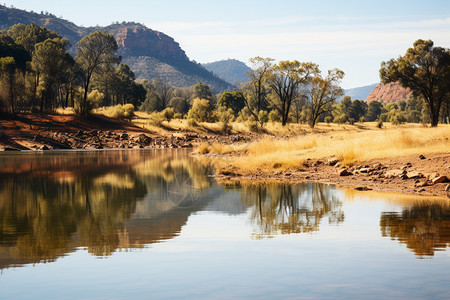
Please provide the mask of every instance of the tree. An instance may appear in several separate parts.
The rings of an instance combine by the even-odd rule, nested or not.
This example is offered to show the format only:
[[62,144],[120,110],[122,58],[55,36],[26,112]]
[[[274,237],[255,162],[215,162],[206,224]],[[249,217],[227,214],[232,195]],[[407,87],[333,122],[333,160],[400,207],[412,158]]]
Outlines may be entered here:
[[292,101],[297,97],[302,97],[300,90],[301,86],[307,83],[311,80],[312,75],[319,73],[318,65],[309,62],[307,63],[303,63],[296,61],[281,61],[279,64],[272,67],[269,72],[267,81],[273,93],[273,97],[272,106],[280,113],[282,120],[282,124],[284,127],[287,123]]
[[80,114],[85,115],[89,112],[87,105],[87,98],[91,81],[93,75],[118,63],[120,59],[114,55],[118,48],[114,36],[108,33],[100,31],[97,31],[86,36],[78,43],[76,61],[83,73],[83,85],[84,93],[81,100],[80,107]]
[[42,91],[40,107],[40,111],[43,111],[45,104],[54,106],[59,86],[68,81],[70,66],[74,63],[72,58],[69,53],[65,50],[69,43],[67,39],[62,39],[56,38],[54,39],[48,39],[43,42],[36,44],[35,47],[32,58],[32,67],[42,82]]
[[197,84],[193,86],[193,94],[192,98],[194,99],[198,98],[203,99],[205,99],[211,102],[214,101],[214,96],[209,86],[205,84],[201,83],[197,83]]
[[320,72],[312,79],[307,90],[308,99],[310,103],[311,113],[310,120],[310,125],[313,129],[319,117],[319,116],[331,110],[333,104],[337,99],[343,95],[343,89],[339,86],[340,82],[344,76],[344,72],[338,69],[328,70],[328,74],[324,79],[320,74]]
[[250,63],[252,64],[252,69],[245,73],[251,78],[248,83],[244,85],[243,89],[247,97],[244,96],[245,104],[251,113],[258,119],[259,112],[262,110],[266,110],[269,104],[267,100],[267,96],[268,92],[266,87],[267,77],[272,66],[274,59],[270,58],[263,58],[258,56],[250,59]]
[[353,100],[350,107],[350,118],[356,121],[356,122],[362,120],[363,118],[366,114],[368,109],[368,105],[363,101],[361,101],[357,99]]
[[368,109],[365,117],[366,121],[371,122],[376,121],[383,112],[383,105],[381,102],[377,101],[371,101],[368,106]]
[[44,27],[33,24],[28,25],[20,24],[16,24],[11,27],[7,32],[8,36],[14,39],[15,43],[24,47],[26,51],[28,51],[31,56],[35,49],[35,45],[39,43],[43,42],[48,39],[63,38],[57,33],[49,30]]
[[218,106],[223,106],[227,108],[231,108],[232,109],[235,116],[245,107],[245,98],[242,92],[240,91],[235,91],[231,93],[229,92],[224,92],[221,96],[218,101]]
[[450,50],[442,47],[434,47],[434,43],[430,40],[427,41],[419,39],[413,43],[413,48],[409,48],[404,56],[401,56],[397,59],[391,59],[390,61],[381,63],[380,76],[383,83],[386,83],[398,81],[403,87],[408,87],[416,94],[422,96],[426,103],[432,127],[437,127],[439,120],[439,113],[443,102],[450,97]]
[[159,79],[154,79],[152,83],[145,82],[144,85],[147,90],[147,94],[146,99],[142,105],[140,109],[151,112],[154,111],[162,111],[169,106],[169,102],[173,97],[173,88],[169,85]]
[[9,99],[9,105],[10,111],[13,115],[15,112],[15,100],[16,96],[15,89],[15,83],[16,71],[17,67],[15,61],[13,57],[4,57],[0,59],[0,74],[4,82],[1,84],[8,88],[6,92],[8,94],[7,98]]

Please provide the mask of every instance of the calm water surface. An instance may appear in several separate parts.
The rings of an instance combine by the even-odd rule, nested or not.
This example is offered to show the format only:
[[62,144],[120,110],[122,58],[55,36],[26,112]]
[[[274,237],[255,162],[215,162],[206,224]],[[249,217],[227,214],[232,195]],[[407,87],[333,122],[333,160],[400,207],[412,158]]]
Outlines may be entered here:
[[212,181],[212,168],[203,161],[190,157],[186,151],[106,151],[0,154],[0,299],[223,299],[234,298],[281,299],[450,299],[450,202],[387,194],[357,193],[319,184],[232,186],[222,186]]

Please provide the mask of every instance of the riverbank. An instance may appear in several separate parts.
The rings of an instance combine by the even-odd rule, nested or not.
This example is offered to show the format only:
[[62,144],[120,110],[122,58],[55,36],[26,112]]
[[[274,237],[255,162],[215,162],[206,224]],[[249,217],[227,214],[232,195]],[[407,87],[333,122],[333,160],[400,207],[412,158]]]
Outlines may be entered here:
[[0,150],[6,151],[29,150],[77,149],[154,148],[192,148],[201,143],[206,141],[230,144],[234,142],[253,140],[254,135],[243,133],[232,135],[222,135],[211,132],[177,129],[167,127],[164,133],[155,129],[143,126],[138,122],[132,122],[110,118],[102,115],[94,115],[84,118],[73,115],[27,113],[14,116],[0,116]]
[[218,181],[226,184],[268,182],[272,181],[293,183],[304,182],[317,182],[337,185],[343,188],[349,188],[362,191],[375,191],[411,194],[425,196],[450,197],[450,192],[445,190],[449,188],[450,158],[450,153],[440,153],[427,155],[414,155],[392,158],[383,158],[361,161],[351,166],[342,166],[335,158],[306,160],[301,167],[287,170],[276,170],[269,172],[257,171],[252,174],[241,174],[239,168],[229,166],[223,168],[223,161],[229,161],[230,155],[219,156],[215,155],[214,159],[218,165],[222,165],[216,177]]
[[300,182],[309,181],[329,183],[360,190],[371,190],[444,197],[450,196],[450,139],[450,126],[442,125],[437,128],[422,128],[405,124],[404,126],[378,130],[369,128],[359,131],[340,131],[332,130],[306,134],[288,138],[265,138],[258,141],[236,146],[202,144],[196,150],[197,154],[211,160],[216,166],[218,180],[223,182],[262,181]]
[[250,132],[238,124],[233,124],[232,134],[224,134],[214,127],[218,124],[203,124],[193,128],[188,126],[186,120],[181,120],[159,127],[146,126],[146,119],[142,116],[132,122],[114,119],[101,115],[94,115],[87,118],[81,118],[74,115],[32,113],[34,114],[20,114],[14,117],[0,117],[0,149],[4,151],[12,150],[90,149],[195,148],[198,156],[205,157],[213,162],[217,171],[217,180],[227,183],[264,181],[299,182],[311,181],[334,184],[359,190],[371,190],[444,197],[450,196],[449,190],[450,168],[450,126],[444,125],[437,128],[421,128],[417,124],[379,129],[373,124],[362,124],[354,126],[327,125],[311,130],[304,125],[294,124],[285,128],[270,124],[258,133]]

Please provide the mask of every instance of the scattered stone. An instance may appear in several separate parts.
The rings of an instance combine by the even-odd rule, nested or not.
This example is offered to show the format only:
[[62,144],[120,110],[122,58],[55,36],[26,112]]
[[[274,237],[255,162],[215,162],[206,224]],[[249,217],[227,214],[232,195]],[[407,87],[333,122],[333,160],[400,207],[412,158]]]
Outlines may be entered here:
[[436,184],[448,182],[448,178],[445,176],[441,176],[434,178],[432,181],[433,184]]
[[421,193],[419,192],[424,192],[426,190],[423,188],[421,189],[419,189],[418,192]]
[[50,148],[46,145],[42,145],[44,146],[40,147],[40,150],[50,150]]
[[344,168],[345,169],[340,170],[339,172],[339,176],[350,176],[354,174],[348,170]]
[[312,165],[317,166],[318,166],[322,164],[324,163],[320,160],[318,160]]
[[430,184],[428,180],[423,181],[425,182],[420,183],[420,182],[415,185],[417,187],[421,187],[430,186]]
[[377,169],[378,170],[382,169],[383,165],[381,163],[377,163],[372,166],[374,168],[372,169]]
[[427,158],[423,155],[421,155],[420,154],[419,159],[423,159],[422,160]]
[[406,175],[409,179],[424,178],[424,175],[422,173],[415,171],[411,171],[413,172],[408,172]]
[[399,177],[406,174],[406,171],[404,170],[393,169],[395,170],[390,170],[385,172],[384,176],[387,178],[390,178]]
[[362,173],[368,173],[372,170],[370,168],[366,167],[359,169],[359,172]]
[[123,133],[120,135],[120,139],[123,140],[128,140],[129,139],[129,135],[127,133]]
[[336,168],[342,167],[340,166],[342,165],[341,162],[337,162],[335,165]]
[[329,160],[328,158],[328,165],[333,166],[334,166],[339,162],[338,159],[334,158],[330,158]]

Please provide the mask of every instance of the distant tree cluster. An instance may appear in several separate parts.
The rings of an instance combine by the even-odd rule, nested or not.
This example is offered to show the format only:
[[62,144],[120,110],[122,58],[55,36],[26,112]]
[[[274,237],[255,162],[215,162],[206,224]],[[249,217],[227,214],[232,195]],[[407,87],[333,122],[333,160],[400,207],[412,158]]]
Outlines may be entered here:
[[135,76],[128,66],[120,63],[120,57],[116,57],[117,44],[113,36],[105,32],[97,31],[83,38],[77,45],[76,57],[72,57],[68,52],[69,41],[58,34],[43,27],[34,24],[28,25],[18,24],[0,33],[0,111],[8,112],[13,114],[22,111],[51,111],[60,107],[73,107],[80,115],[87,115],[96,105],[110,105],[130,103],[138,106],[146,98],[146,91],[143,86],[135,82]]

